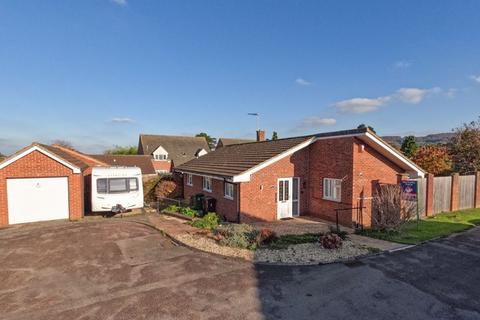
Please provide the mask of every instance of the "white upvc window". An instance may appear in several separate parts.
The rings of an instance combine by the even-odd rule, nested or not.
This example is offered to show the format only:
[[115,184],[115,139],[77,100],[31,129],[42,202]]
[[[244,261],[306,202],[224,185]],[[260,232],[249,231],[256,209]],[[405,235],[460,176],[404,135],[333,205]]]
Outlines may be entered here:
[[191,174],[187,174],[186,177],[186,184],[189,186],[193,186],[193,175]]
[[233,200],[234,198],[234,184],[226,182],[225,181],[224,188],[224,197],[228,199]]
[[165,154],[156,154],[154,156],[156,161],[157,160],[165,160],[167,159],[167,155]]
[[208,192],[212,192],[212,179],[209,177],[203,177],[203,190]]
[[341,202],[341,193],[342,181],[341,179],[325,178],[323,180],[323,199],[328,200],[339,202]]

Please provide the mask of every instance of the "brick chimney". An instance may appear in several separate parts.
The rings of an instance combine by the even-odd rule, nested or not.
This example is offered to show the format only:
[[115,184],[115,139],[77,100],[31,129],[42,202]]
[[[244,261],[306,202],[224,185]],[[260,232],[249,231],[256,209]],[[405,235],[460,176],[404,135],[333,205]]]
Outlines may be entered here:
[[257,130],[256,133],[256,138],[257,136],[256,140],[257,142],[261,141],[265,141],[265,131],[261,130]]

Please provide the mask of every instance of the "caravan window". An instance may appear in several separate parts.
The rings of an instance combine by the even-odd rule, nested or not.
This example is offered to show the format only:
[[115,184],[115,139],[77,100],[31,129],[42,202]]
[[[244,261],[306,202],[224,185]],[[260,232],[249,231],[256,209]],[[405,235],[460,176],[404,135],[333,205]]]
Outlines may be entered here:
[[107,179],[98,179],[97,182],[97,192],[101,194],[107,193]]
[[113,179],[108,179],[109,191],[109,193],[117,193],[128,192],[127,181],[127,179],[123,178],[111,178]]
[[132,191],[138,191],[138,182],[137,178],[129,178],[129,190]]
[[102,178],[97,180],[97,193],[101,194],[112,193],[126,193],[130,191],[139,191],[138,178],[112,178],[108,179],[106,178]]

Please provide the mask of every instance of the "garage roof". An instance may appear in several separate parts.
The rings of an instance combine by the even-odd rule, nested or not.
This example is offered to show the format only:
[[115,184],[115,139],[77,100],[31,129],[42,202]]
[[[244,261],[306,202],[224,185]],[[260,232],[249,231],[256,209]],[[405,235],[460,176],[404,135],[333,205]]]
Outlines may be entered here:
[[75,173],[81,173],[85,169],[89,167],[87,163],[75,157],[59,148],[52,146],[45,145],[38,143],[32,143],[31,145],[24,148],[17,152],[0,163],[0,169],[2,169],[31,153],[37,151],[53,159],[70,168]]

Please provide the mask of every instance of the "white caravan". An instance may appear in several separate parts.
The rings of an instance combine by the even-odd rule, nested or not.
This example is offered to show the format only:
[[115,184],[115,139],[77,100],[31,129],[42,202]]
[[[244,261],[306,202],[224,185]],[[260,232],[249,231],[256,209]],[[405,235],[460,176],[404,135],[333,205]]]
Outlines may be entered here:
[[116,213],[137,208],[143,208],[144,204],[142,177],[141,169],[137,167],[95,167],[92,169],[91,192],[91,208],[93,212],[112,212]]

